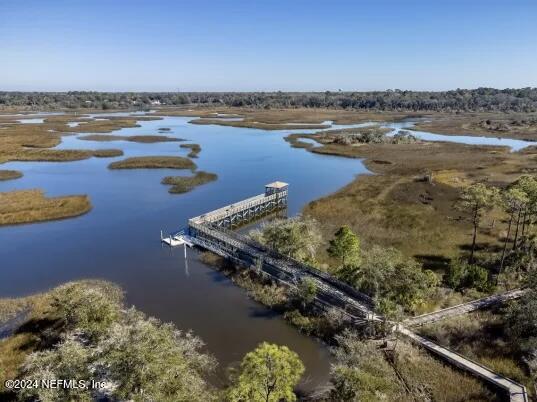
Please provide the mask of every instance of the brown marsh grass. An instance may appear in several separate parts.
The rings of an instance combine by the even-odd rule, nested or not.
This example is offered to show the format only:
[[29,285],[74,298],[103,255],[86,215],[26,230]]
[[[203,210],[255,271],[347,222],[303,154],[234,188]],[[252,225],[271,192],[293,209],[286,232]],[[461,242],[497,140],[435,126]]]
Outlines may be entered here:
[[201,146],[198,144],[181,144],[180,147],[190,149],[190,151],[188,155],[188,157],[193,158],[197,158],[198,155],[201,151]]
[[0,193],[0,226],[37,222],[67,218],[81,215],[88,212],[91,208],[91,204],[88,196],[84,195],[77,195],[57,197],[45,197],[42,190],[35,189],[31,190],[22,190]]
[[479,362],[492,370],[526,385],[528,390],[532,392],[534,388],[532,382],[516,349],[507,336],[503,314],[501,309],[494,309],[480,311],[465,315],[451,318],[429,324],[419,328],[421,334],[469,358]]
[[94,141],[126,141],[140,143],[147,143],[170,142],[177,142],[184,141],[183,139],[165,136],[159,135],[145,135],[123,136],[116,135],[96,134],[88,135],[79,137],[77,138],[81,140]]
[[161,183],[167,185],[171,185],[171,188],[169,190],[170,193],[185,193],[190,191],[196,187],[216,180],[218,176],[215,174],[202,171],[198,171],[194,176],[186,177],[188,176],[167,176],[162,179]]
[[177,169],[188,169],[193,170],[197,167],[190,159],[176,156],[146,156],[142,157],[132,157],[120,161],[114,162],[109,165],[109,169],[158,169],[162,168]]
[[20,178],[23,176],[22,172],[14,170],[0,170],[0,181],[11,180],[15,179]]

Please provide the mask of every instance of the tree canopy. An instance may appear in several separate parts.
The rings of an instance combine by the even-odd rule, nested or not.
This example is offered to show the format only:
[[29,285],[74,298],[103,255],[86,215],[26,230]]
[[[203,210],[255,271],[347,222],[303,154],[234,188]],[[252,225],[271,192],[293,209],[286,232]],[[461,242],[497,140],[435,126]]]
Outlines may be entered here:
[[229,390],[227,396],[229,401],[238,402],[266,402],[295,401],[297,397],[293,391],[304,371],[304,366],[296,353],[284,346],[280,346],[264,342],[253,351],[246,354],[241,363],[238,376],[235,382]]
[[63,325],[58,341],[44,340],[45,345],[52,345],[30,354],[23,365],[22,380],[45,379],[68,379],[104,381],[104,389],[76,388],[28,388],[22,391],[20,397],[28,399],[38,399],[45,402],[62,400],[87,401],[105,397],[114,400],[212,401],[216,396],[204,377],[215,367],[216,363],[212,357],[199,351],[203,345],[200,339],[189,333],[183,333],[170,324],[164,324],[156,319],[147,317],[133,308],[126,310],[122,302],[120,289],[109,284],[71,283],[54,290],[50,315],[59,318]]
[[260,230],[254,231],[250,234],[254,239],[274,249],[280,253],[287,256],[303,262],[314,262],[317,249],[321,243],[322,237],[316,221],[309,218],[298,216],[298,217],[287,219],[279,219],[264,224]]
[[51,108],[87,108],[91,109],[130,108],[134,107],[149,108],[155,103],[171,106],[189,104],[259,108],[322,108],[362,110],[411,111],[504,111],[531,112],[537,110],[537,88],[504,89],[484,88],[475,89],[458,89],[447,91],[418,91],[398,90],[351,92],[346,91],[304,92],[120,92],[97,92],[81,91],[59,92],[0,92],[0,105],[32,108],[36,109]]
[[463,189],[459,200],[456,205],[458,209],[467,213],[473,227],[473,231],[471,251],[469,262],[473,264],[478,228],[485,211],[492,209],[499,199],[499,190],[494,187],[488,186],[482,183],[475,183]]
[[350,265],[356,266],[360,264],[361,258],[360,238],[350,229],[350,227],[345,225],[336,232],[334,239],[330,240],[330,245],[327,251],[333,257],[339,258],[343,267]]

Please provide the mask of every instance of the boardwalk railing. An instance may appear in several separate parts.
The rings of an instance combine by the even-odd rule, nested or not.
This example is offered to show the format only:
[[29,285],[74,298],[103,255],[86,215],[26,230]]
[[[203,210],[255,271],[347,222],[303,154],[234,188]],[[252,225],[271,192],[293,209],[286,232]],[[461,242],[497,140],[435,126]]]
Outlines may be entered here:
[[261,194],[220,208],[190,219],[189,221],[199,224],[204,223],[216,224],[219,226],[223,224],[224,226],[233,224],[235,219],[247,219],[263,213],[268,210],[272,210],[287,206],[287,190],[269,195]]
[[341,291],[358,300],[372,310],[375,306],[375,302],[372,298],[357,290],[351,286],[337,279],[331,275],[287,256],[285,256],[268,246],[261,244],[250,238],[224,228],[217,228],[231,237],[236,238],[248,245],[258,250],[266,255],[282,261],[291,266],[297,271],[307,273],[314,277],[335,287]]
[[192,237],[204,247],[212,251],[218,250],[218,254],[231,257],[236,261],[241,261],[243,265],[247,265],[260,270],[281,282],[285,282],[288,286],[297,287],[301,280],[308,278],[315,282],[317,289],[317,302],[325,308],[333,307],[337,308],[356,321],[364,321],[364,319],[379,319],[373,312],[374,302],[368,297],[324,273],[288,257],[282,255],[250,239],[230,230],[210,224],[196,223],[189,221]]
[[418,326],[437,321],[450,317],[465,314],[476,310],[485,308],[495,304],[502,303],[519,298],[526,293],[526,289],[517,289],[500,294],[491,295],[484,298],[457,305],[433,312],[410,318],[403,321],[403,325],[409,327]]

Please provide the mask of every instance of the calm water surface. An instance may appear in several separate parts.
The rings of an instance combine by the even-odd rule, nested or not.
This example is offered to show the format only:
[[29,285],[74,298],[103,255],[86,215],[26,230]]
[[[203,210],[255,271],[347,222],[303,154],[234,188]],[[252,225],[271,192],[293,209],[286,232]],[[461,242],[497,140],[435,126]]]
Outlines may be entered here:
[[[55,163],[6,163],[1,168],[21,170],[25,176],[21,179],[0,183],[0,191],[35,188],[43,188],[48,196],[72,194],[89,194],[93,205],[92,212],[78,218],[37,224],[0,228],[0,296],[20,296],[47,289],[64,282],[82,278],[102,278],[116,282],[125,289],[127,301],[146,313],[174,323],[181,329],[191,329],[205,341],[209,351],[219,359],[221,369],[240,360],[244,354],[263,341],[287,345],[299,354],[307,369],[302,389],[310,389],[325,382],[328,378],[329,352],[319,342],[302,335],[268,310],[250,299],[243,290],[198,260],[196,251],[188,250],[187,265],[183,257],[183,250],[161,247],[159,239],[160,229],[169,232],[182,228],[190,217],[262,192],[264,184],[277,180],[290,182],[289,215],[295,215],[308,202],[337,190],[352,180],[356,174],[367,172],[359,160],[317,155],[291,147],[281,138],[290,131],[267,131],[252,129],[187,124],[191,118],[171,117],[161,120],[140,122],[141,127],[115,131],[117,135],[156,134],[161,126],[173,129],[162,134],[183,138],[201,144],[203,150],[196,161],[199,169],[217,173],[220,179],[183,195],[171,195],[160,181],[166,175],[190,174],[186,171],[162,169],[154,170],[108,170],[107,165],[118,158],[94,158],[77,162]],[[178,142],[143,144],[122,141],[112,142],[79,141],[75,136],[66,136],[58,148],[123,149],[126,157],[145,155],[186,155],[189,150],[180,148]]]

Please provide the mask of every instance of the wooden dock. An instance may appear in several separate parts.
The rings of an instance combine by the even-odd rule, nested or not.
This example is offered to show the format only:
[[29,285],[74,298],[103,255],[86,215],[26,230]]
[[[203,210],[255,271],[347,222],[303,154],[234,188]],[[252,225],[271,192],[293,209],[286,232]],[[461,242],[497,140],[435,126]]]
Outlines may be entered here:
[[373,310],[375,301],[352,287],[323,272],[280,254],[273,250],[231,230],[232,228],[287,207],[288,193],[288,184],[279,181],[265,185],[265,193],[240,201],[192,218],[188,222],[188,230],[164,237],[161,235],[162,242],[170,246],[193,245],[206,249],[248,268],[253,269],[279,283],[288,287],[295,288],[307,277],[317,285],[318,290],[314,306],[323,310],[336,309],[341,311],[348,320],[356,324],[378,319]]

